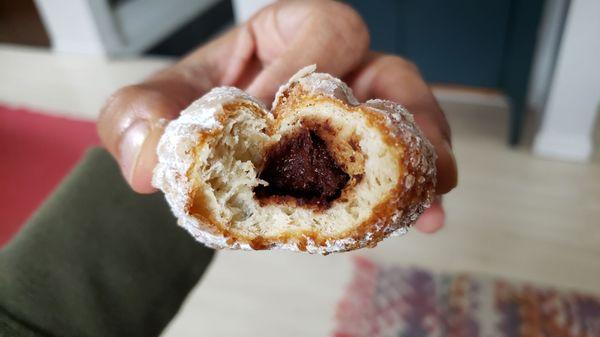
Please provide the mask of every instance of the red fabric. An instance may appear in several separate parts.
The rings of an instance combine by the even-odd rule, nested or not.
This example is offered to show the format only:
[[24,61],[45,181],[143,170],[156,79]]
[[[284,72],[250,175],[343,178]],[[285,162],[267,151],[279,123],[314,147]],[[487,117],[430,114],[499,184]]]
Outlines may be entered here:
[[89,146],[99,144],[94,122],[78,121],[60,117],[46,115],[42,113],[22,108],[14,108],[0,105],[0,246],[6,243],[16,232],[23,223],[35,210],[70,170]]

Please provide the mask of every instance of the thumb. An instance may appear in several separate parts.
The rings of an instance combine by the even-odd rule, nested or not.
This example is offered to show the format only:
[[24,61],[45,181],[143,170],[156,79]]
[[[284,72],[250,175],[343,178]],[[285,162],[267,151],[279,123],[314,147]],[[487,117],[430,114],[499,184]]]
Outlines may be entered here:
[[[366,26],[356,11],[346,5],[335,2],[317,2],[315,6],[298,27],[294,27],[295,32],[289,41],[282,42],[281,50],[277,52],[273,51],[273,40],[278,36],[280,41],[290,34],[279,30],[285,30],[288,12],[280,10],[271,13],[265,10],[252,19],[248,26],[256,40],[256,55],[262,64],[263,68],[246,89],[247,92],[267,102],[272,100],[279,86],[284,83],[296,72],[307,65],[316,64],[319,71],[327,72],[337,77],[343,77],[349,73],[361,63],[367,53],[369,44],[369,34]],[[272,39],[264,38],[271,35]]]
[[187,94],[171,95],[170,91],[163,90],[156,88],[151,84],[140,84],[123,88],[112,95],[103,109],[97,125],[99,134],[105,146],[118,161],[125,179],[136,192],[143,193],[150,193],[155,191],[151,184],[152,173],[157,161],[156,148],[167,121],[175,117],[182,108],[188,103],[189,99],[180,99]]

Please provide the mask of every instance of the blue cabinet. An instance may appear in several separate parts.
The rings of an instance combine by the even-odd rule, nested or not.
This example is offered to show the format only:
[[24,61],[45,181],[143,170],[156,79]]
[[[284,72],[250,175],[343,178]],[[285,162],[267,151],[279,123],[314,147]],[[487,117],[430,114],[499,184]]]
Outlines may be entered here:
[[346,1],[360,12],[370,28],[373,49],[401,55],[413,61],[418,65],[426,80],[431,83],[447,83],[500,89],[509,97],[511,104],[511,123],[509,141],[513,145],[518,143],[523,118],[525,97],[537,31],[544,0],[378,0],[374,1],[356,0]]

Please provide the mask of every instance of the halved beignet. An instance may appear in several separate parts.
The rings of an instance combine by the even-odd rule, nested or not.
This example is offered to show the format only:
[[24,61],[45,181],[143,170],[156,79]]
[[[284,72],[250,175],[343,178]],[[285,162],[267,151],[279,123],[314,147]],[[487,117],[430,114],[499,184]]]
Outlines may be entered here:
[[198,240],[211,247],[241,249],[283,249],[325,254],[375,245],[387,235],[404,233],[432,201],[436,182],[434,149],[414,123],[412,115],[399,105],[390,101],[372,100],[360,105],[343,82],[327,74],[314,72],[314,65],[300,70],[277,94],[270,113],[261,102],[235,88],[216,88],[186,108],[179,117],[168,125],[158,145],[158,164],[154,172],[153,185],[162,190],[180,224]]

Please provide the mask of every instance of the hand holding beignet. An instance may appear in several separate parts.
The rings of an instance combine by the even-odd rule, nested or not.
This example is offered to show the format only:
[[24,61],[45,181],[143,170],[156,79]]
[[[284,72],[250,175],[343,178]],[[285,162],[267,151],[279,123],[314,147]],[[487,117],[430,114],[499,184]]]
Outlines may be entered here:
[[[335,1],[297,1],[278,1],[266,7],[246,22],[236,26],[194,50],[180,60],[138,83],[121,88],[108,99],[98,120],[98,132],[103,144],[119,164],[126,182],[138,193],[152,193],[156,191],[151,182],[154,169],[158,161],[156,150],[168,121],[177,118],[181,112],[195,100],[215,87],[235,86],[264,101],[272,101],[278,87],[303,65],[317,63],[320,70],[344,79],[360,101],[379,98],[399,103],[412,113],[417,124],[434,147],[437,157],[436,164],[437,172],[436,197],[431,205],[419,218],[413,227],[421,232],[432,233],[444,227],[445,217],[441,197],[457,185],[457,168],[451,144],[450,129],[443,112],[427,84],[414,64],[398,56],[369,51],[369,32],[359,14],[346,4]],[[295,158],[311,158],[322,152],[322,142],[304,133],[300,138],[289,144],[304,145],[307,141],[312,149]],[[272,186],[286,185],[290,180],[274,178]],[[262,179],[277,168],[282,165],[271,165],[271,169],[261,171]],[[321,190],[330,195],[335,195],[337,184]],[[330,175],[334,181],[342,185],[344,175]],[[295,186],[307,192],[311,192],[310,183],[305,186]],[[316,181],[319,176],[313,174],[307,181]],[[337,170],[326,171],[335,174]]]

